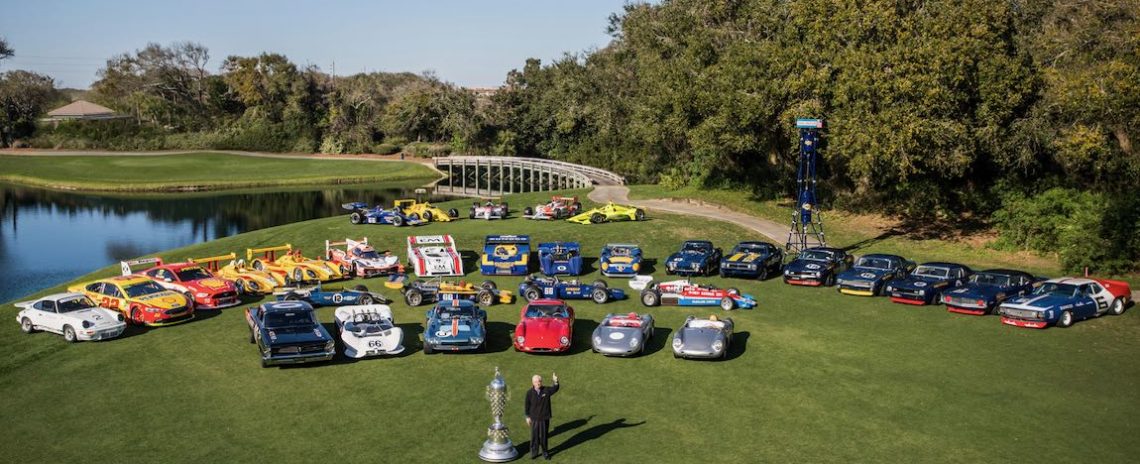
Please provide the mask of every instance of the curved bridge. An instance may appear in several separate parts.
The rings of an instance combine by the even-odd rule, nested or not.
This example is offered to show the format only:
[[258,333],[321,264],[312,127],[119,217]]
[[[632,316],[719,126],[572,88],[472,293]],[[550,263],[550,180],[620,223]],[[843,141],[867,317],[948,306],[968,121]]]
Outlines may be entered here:
[[432,158],[433,166],[445,176],[434,185],[434,192],[443,195],[477,197],[495,197],[507,194],[581,188],[597,185],[624,185],[625,177],[602,169],[560,161],[532,158],[484,156],[450,156]]

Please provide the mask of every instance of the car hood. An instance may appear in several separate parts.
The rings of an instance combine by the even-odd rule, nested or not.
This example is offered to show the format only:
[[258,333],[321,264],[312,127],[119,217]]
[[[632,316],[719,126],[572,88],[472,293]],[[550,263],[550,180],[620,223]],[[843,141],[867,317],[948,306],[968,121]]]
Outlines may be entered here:
[[92,329],[100,329],[118,326],[126,323],[118,319],[118,313],[113,311],[102,308],[89,308],[81,310],[69,312],[59,315],[78,327],[82,327],[82,322],[86,321],[90,324]]
[[285,345],[303,343],[325,342],[332,339],[321,325],[317,325],[302,327],[291,327],[267,330],[268,340],[271,345]]
[[837,279],[850,280],[857,280],[874,281],[884,278],[890,271],[888,270],[865,268],[853,268],[842,272],[837,275]]
[[437,319],[431,321],[428,327],[425,331],[425,337],[437,340],[466,340],[483,336],[483,328],[480,322],[476,319],[450,319],[441,321]]
[[1074,298],[1054,295],[1029,295],[1031,296],[1013,298],[1002,305],[1004,307],[1011,307],[1019,309],[1035,310],[1041,311],[1058,308],[1062,306],[1074,304]]
[[617,257],[613,256],[609,256],[604,260],[610,263],[621,264],[626,264],[634,262],[634,257],[624,256]]
[[943,288],[952,281],[948,279],[927,277],[915,276],[912,275],[896,281],[892,281],[891,285],[896,288],[915,289],[920,289]]
[[710,255],[710,253],[704,252],[674,252],[667,260],[671,262],[698,262],[707,259]]
[[236,289],[231,281],[216,278],[208,278],[186,283],[188,287],[198,292],[217,293],[231,291],[236,291]]
[[530,318],[521,320],[516,330],[516,335],[524,335],[528,341],[528,345],[532,341],[545,344],[549,342],[556,345],[562,336],[569,336],[572,322],[568,319],[556,318]]
[[724,335],[722,331],[714,328],[690,328],[681,328],[680,336],[685,347],[690,348],[711,348],[712,344],[717,340],[724,340]]
[[723,257],[721,261],[723,262],[744,263],[752,263],[766,259],[769,255],[765,253],[746,252],[742,253],[736,253]]
[[968,284],[945,293],[945,295],[961,298],[974,299],[981,299],[990,300],[996,298],[998,294],[1007,292],[1009,290],[1002,287],[990,285]]
[[388,267],[396,264],[396,261],[390,264],[381,259],[353,258],[352,259],[353,263],[358,267],[375,268],[379,268]]
[[163,291],[139,297],[133,298],[132,300],[141,302],[150,306],[162,309],[171,309],[181,307],[188,304],[184,296],[178,293],[170,291]]
[[603,346],[616,346],[629,347],[630,339],[636,339],[641,340],[644,335],[641,328],[631,327],[614,327],[600,326],[593,334],[597,340],[597,344]]
[[834,264],[830,263],[817,261],[796,259],[785,265],[785,270],[794,272],[813,271],[825,271],[832,268]]

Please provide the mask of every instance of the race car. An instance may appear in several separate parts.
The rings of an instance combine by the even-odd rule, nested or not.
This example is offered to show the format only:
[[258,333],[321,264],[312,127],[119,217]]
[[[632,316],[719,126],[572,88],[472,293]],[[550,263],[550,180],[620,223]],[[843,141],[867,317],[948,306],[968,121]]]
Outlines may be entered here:
[[675,358],[723,358],[727,356],[732,340],[734,329],[734,324],[731,318],[720,318],[715,315],[711,315],[706,319],[699,318],[689,315],[674,336],[672,342],[672,349]]
[[608,277],[634,277],[641,268],[642,256],[642,251],[637,245],[629,244],[608,244],[603,247],[599,259],[599,264],[602,274]]
[[604,280],[599,279],[588,285],[576,279],[563,281],[555,277],[543,277],[535,275],[529,275],[519,286],[519,294],[529,301],[552,298],[557,299],[590,299],[600,305],[612,300],[624,299],[626,295],[623,290],[609,288]]
[[317,319],[315,310],[307,303],[300,301],[277,302],[273,301],[249,308],[244,312],[249,331],[249,343],[257,345],[262,368],[274,365],[331,361],[335,356],[336,352],[334,339]]
[[550,202],[532,207],[524,208],[524,218],[536,220],[554,220],[568,218],[577,214],[583,208],[577,197],[571,197],[553,196]]
[[654,318],[648,313],[640,315],[634,312],[620,315],[607,314],[592,334],[592,351],[608,356],[633,356],[643,352],[647,343],[652,337],[654,333]]
[[497,302],[508,304],[512,302],[514,297],[509,291],[499,290],[493,281],[484,281],[478,286],[465,281],[451,282],[445,282],[440,279],[434,279],[430,281],[417,281],[407,284],[402,291],[406,303],[410,306],[418,306],[425,302],[435,302],[459,299],[476,301],[480,306],[487,307]]
[[525,275],[529,272],[530,240],[529,235],[489,235],[485,238],[482,258],[480,264],[480,270],[483,275]]
[[[404,274],[404,266],[399,262],[399,258],[388,251],[378,252],[370,245],[366,237],[358,241],[347,238],[342,242],[337,242],[326,240],[325,245],[327,260],[347,270],[346,275],[366,278]],[[344,245],[343,249],[336,247]]]
[[453,276],[460,276],[464,275],[462,259],[451,235],[436,235],[432,236],[407,236],[407,255],[416,275],[422,277]]
[[711,285],[699,285],[685,279],[651,284],[641,292],[641,301],[647,308],[661,305],[670,306],[720,306],[723,310],[744,309],[750,309],[756,307],[756,300],[752,295],[742,294],[735,288],[721,289]]
[[839,273],[836,277],[837,291],[844,294],[863,296],[878,296],[882,294],[887,282],[895,279],[904,277],[915,268],[915,263],[896,255],[882,254],[870,254],[860,257],[852,268]]
[[1032,291],[1043,279],[1022,271],[999,269],[994,269],[976,273],[970,276],[968,282],[961,286],[943,293],[942,301],[950,312],[973,315],[985,315],[994,313],[1000,304],[1009,298],[1022,296]]
[[153,279],[164,288],[183,294],[187,299],[193,301],[196,309],[218,309],[235,306],[241,303],[238,293],[238,289],[234,282],[214,276],[210,271],[195,263],[191,262],[164,264],[161,258],[155,257],[120,262],[122,276],[133,275],[132,266],[145,265],[154,265],[141,273]]
[[425,316],[423,348],[425,354],[430,354],[440,351],[461,351],[484,350],[486,341],[486,323],[487,313],[470,301],[458,300],[440,301],[431,309],[426,312]]
[[610,202],[603,206],[594,208],[580,213],[567,219],[568,221],[581,224],[597,224],[615,221],[642,221],[647,218],[643,209],[631,206],[618,205],[612,202]]
[[814,247],[803,250],[799,253],[796,259],[784,265],[783,278],[785,284],[812,286],[831,286],[835,284],[837,275],[850,267],[854,258],[841,249],[826,247]]
[[505,202],[498,204],[491,200],[485,200],[481,203],[475,201],[469,211],[469,219],[484,219],[488,220],[495,219],[506,219],[509,215],[509,205]]
[[286,287],[278,289],[273,294],[278,301],[305,301],[315,307],[324,306],[369,305],[376,303],[390,303],[388,299],[379,293],[371,292],[365,285],[357,285],[350,289],[346,288],[325,287],[319,283],[315,285],[306,287]]
[[398,354],[404,351],[402,329],[394,324],[391,308],[385,305],[363,305],[359,306],[342,306],[334,311],[334,322],[338,330],[339,337],[344,347],[345,356],[358,359],[366,357]]
[[928,262],[918,266],[907,276],[893,280],[886,285],[885,290],[892,302],[905,304],[918,305],[936,304],[942,301],[942,296],[946,291],[962,285],[973,272],[966,266],[954,263]]
[[666,261],[666,274],[671,275],[700,275],[707,276],[713,274],[719,267],[722,255],[722,250],[714,246],[712,242],[703,240],[688,240],[683,243],[680,249],[669,256]]
[[15,307],[22,308],[15,317],[22,331],[29,334],[38,331],[44,331],[62,335],[66,342],[105,340],[118,337],[124,332],[126,325],[125,318],[121,313],[97,306],[90,298],[83,294],[74,292],[48,295],[33,301],[15,303]]
[[[291,280],[284,271],[276,273],[253,269],[244,259],[237,259],[236,253],[211,257],[197,258],[192,258],[187,261],[201,265],[218,277],[232,281],[240,293],[259,295],[270,294],[274,289],[285,285]],[[228,264],[221,266],[219,262],[229,260]]]
[[1096,317],[1106,314],[1122,315],[1131,303],[1131,287],[1125,282],[1116,280],[1066,277],[1047,280],[1041,283],[1030,295],[1012,298],[1001,304],[998,311],[1003,324],[1031,328],[1045,328],[1051,325],[1064,328],[1071,326],[1075,321]]
[[[345,271],[340,265],[321,259],[312,259],[304,257],[299,249],[294,249],[290,243],[281,246],[260,248],[255,249],[251,248],[246,251],[247,259],[255,270],[277,274],[286,276],[287,282],[296,283],[314,281],[326,282],[346,278]],[[278,257],[277,253],[282,251],[287,252]]]
[[745,241],[737,244],[726,256],[722,256],[719,263],[719,274],[724,277],[732,277],[753,278],[759,280],[765,280],[772,275],[778,275],[782,268],[784,257],[784,251],[780,248],[767,242]]
[[429,202],[422,202],[412,199],[401,199],[394,201],[394,208],[400,211],[409,219],[414,221],[421,219],[426,222],[449,222],[458,217],[459,213],[457,209],[453,208],[445,211],[433,205]]
[[118,311],[124,315],[128,322],[150,326],[164,326],[188,321],[194,318],[193,302],[180,293],[165,289],[149,277],[140,275],[112,277],[69,287],[68,292],[81,292],[102,307]]
[[519,322],[516,326],[514,333],[514,347],[516,351],[532,353],[540,352],[557,353],[564,352],[569,349],[573,337],[574,309],[562,301],[555,299],[538,299],[530,302],[522,308]]
[[582,263],[581,248],[578,242],[547,242],[538,244],[538,257],[542,273],[549,276],[558,275],[580,275],[582,271]]
[[414,219],[404,214],[399,208],[385,209],[378,205],[370,209],[367,204],[362,202],[342,203],[342,209],[350,210],[349,219],[352,224],[389,224],[398,227],[407,225],[410,226],[416,226],[426,224],[426,221],[418,218]]

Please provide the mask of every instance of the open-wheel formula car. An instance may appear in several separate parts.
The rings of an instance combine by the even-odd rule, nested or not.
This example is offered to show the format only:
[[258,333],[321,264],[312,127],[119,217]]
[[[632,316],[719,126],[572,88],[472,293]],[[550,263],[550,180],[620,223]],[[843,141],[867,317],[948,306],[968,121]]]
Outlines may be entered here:
[[509,206],[507,202],[497,203],[488,199],[481,202],[474,202],[470,209],[469,214],[469,219],[483,219],[487,220],[498,219],[505,219],[509,217]]
[[669,256],[666,261],[666,274],[671,275],[699,275],[708,276],[717,271],[721,262],[722,250],[714,246],[711,241],[703,240],[686,240],[682,245],[680,249]]
[[468,351],[483,350],[486,345],[486,323],[487,313],[473,302],[464,300],[439,301],[425,313],[424,336],[423,345],[425,354],[430,354],[441,351]]
[[531,250],[529,235],[488,235],[485,239],[480,265],[480,270],[483,275],[527,275],[529,268],[529,259]]
[[917,266],[909,275],[890,281],[885,288],[892,302],[914,305],[924,305],[941,303],[944,292],[961,285],[973,272],[967,267],[961,264],[937,262],[929,262]]
[[542,273],[549,276],[558,275],[581,275],[583,262],[579,242],[546,242],[538,244],[538,257]]
[[629,244],[607,244],[603,248],[600,254],[599,261],[599,266],[602,274],[608,277],[633,277],[640,271],[642,263],[642,251],[637,245]]
[[760,280],[765,280],[770,276],[779,274],[782,269],[784,257],[784,251],[780,248],[767,242],[751,241],[739,242],[727,255],[720,258],[719,269],[720,275],[724,277],[733,277],[752,278]]
[[533,301],[541,299],[589,299],[598,304],[603,304],[611,300],[619,300],[627,297],[622,289],[609,288],[604,280],[599,279],[588,285],[576,279],[562,281],[556,277],[543,277],[531,274],[519,286],[519,294],[529,301]]
[[[292,280],[283,272],[276,273],[257,270],[248,265],[244,259],[237,259],[236,253],[231,253],[224,255],[189,259],[188,262],[200,264],[217,276],[234,282],[240,294],[264,295],[272,293],[274,289],[285,285]],[[224,265],[220,265],[221,261],[229,261]]]
[[405,302],[410,306],[418,306],[424,303],[430,303],[453,300],[468,300],[477,302],[480,306],[488,307],[496,303],[510,304],[514,298],[510,291],[499,290],[493,281],[484,281],[478,286],[466,281],[446,282],[441,279],[434,279],[429,281],[418,280],[405,285],[403,292]]
[[398,354],[404,351],[402,329],[396,325],[393,319],[391,308],[385,305],[361,305],[338,307],[334,313],[334,321],[339,333],[339,337],[344,347],[345,356],[358,359],[366,357]]
[[1022,296],[1030,292],[1045,279],[1036,277],[1023,271],[1000,269],[992,269],[973,274],[963,285],[943,293],[942,301],[950,312],[973,315],[981,315],[992,314],[998,309],[999,305],[1008,299]]
[[726,357],[731,344],[734,330],[734,324],[731,318],[723,318],[713,315],[706,319],[689,315],[674,336],[672,342],[673,355],[677,358],[722,358]]
[[165,289],[151,278],[143,275],[131,275],[111,277],[68,287],[68,292],[81,292],[90,298],[100,306],[109,309],[118,311],[124,315],[128,322],[150,326],[164,326],[188,321],[194,318],[193,302],[180,293]]
[[433,205],[429,202],[422,202],[412,199],[401,199],[394,201],[394,208],[399,210],[411,220],[422,220],[426,222],[449,222],[459,217],[459,211],[454,208],[445,211]]
[[[372,248],[366,237],[360,240],[346,239],[342,242],[325,240],[326,259],[346,270],[348,275],[365,278],[396,275],[404,273],[404,267],[400,262],[398,257],[388,251],[381,253]],[[337,248],[344,245],[344,248]]]
[[860,257],[852,268],[839,273],[836,277],[837,291],[848,295],[867,296],[880,296],[890,280],[904,277],[915,268],[915,264],[897,255],[881,254],[869,254]]
[[1051,325],[1064,328],[1071,326],[1075,321],[1097,317],[1107,314],[1122,315],[1131,303],[1131,289],[1128,283],[1116,280],[1066,277],[1047,280],[1041,284],[1029,295],[1012,298],[1001,304],[999,311],[1003,324],[1029,328],[1045,328]]
[[633,356],[643,352],[648,341],[652,338],[654,331],[654,319],[649,313],[639,314],[633,312],[626,314],[607,314],[592,334],[592,348],[594,352],[609,356]]
[[581,210],[582,206],[577,197],[573,197],[553,196],[550,202],[532,207],[524,208],[524,218],[538,220],[555,220],[568,218],[575,215]]
[[305,301],[314,306],[336,306],[359,305],[370,305],[376,303],[390,303],[388,299],[379,293],[373,292],[363,285],[357,285],[352,288],[344,288],[326,287],[318,282],[316,285],[304,287],[286,287],[278,289],[274,293],[275,298],[280,301]]
[[742,294],[735,288],[721,289],[711,285],[699,285],[684,279],[658,283],[651,283],[641,293],[641,300],[644,306],[652,307],[661,305],[668,306],[718,306],[725,310],[742,309],[751,309],[757,305],[755,298],[747,294]]
[[83,294],[74,292],[48,295],[33,301],[15,303],[15,307],[22,308],[15,317],[22,331],[29,334],[39,330],[62,335],[66,342],[106,340],[120,336],[126,328],[125,317],[119,312],[97,306],[90,298]]
[[141,273],[152,278],[162,287],[182,294],[189,300],[193,301],[196,309],[219,309],[234,306],[241,303],[238,293],[238,289],[234,282],[214,276],[209,270],[193,262],[171,263],[166,265],[161,258],[153,257],[120,262],[122,276],[133,275],[132,266],[153,265]]
[[351,211],[349,215],[349,219],[352,224],[388,224],[399,227],[407,225],[412,226],[424,225],[427,222],[419,218],[413,219],[405,214],[398,208],[386,209],[378,205],[371,208],[365,203],[361,202],[342,203],[342,208]]
[[[304,257],[299,249],[294,249],[289,243],[281,246],[247,249],[246,254],[247,259],[254,269],[284,275],[289,282],[296,283],[314,281],[326,282],[346,278],[344,271],[340,265],[321,259],[313,259]],[[286,252],[278,257],[277,252]]]
[[573,337],[574,309],[562,301],[555,299],[538,299],[530,302],[522,308],[519,322],[516,326],[514,333],[514,347],[516,351],[532,353],[540,352],[551,353],[557,353],[564,352],[569,349]]
[[621,205],[610,202],[605,205],[582,212],[567,219],[568,221],[581,224],[597,224],[616,221],[642,221],[646,219],[646,215],[644,210],[638,207]]
[[463,266],[461,256],[451,235],[435,235],[431,236],[407,236],[407,254],[416,275],[420,277],[459,276],[464,275]]

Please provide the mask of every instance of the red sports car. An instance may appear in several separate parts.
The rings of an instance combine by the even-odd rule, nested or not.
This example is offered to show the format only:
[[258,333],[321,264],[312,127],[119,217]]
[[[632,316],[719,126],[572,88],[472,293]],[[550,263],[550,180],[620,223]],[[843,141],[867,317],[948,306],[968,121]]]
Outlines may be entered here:
[[131,274],[131,266],[146,264],[156,264],[142,273],[158,282],[162,287],[182,294],[193,301],[195,309],[218,309],[235,306],[241,303],[235,283],[229,280],[216,277],[207,269],[196,263],[188,262],[164,264],[161,258],[149,258],[137,260],[120,262],[124,276]]
[[571,343],[574,320],[574,310],[563,301],[552,299],[539,299],[530,302],[521,309],[520,320],[515,330],[514,346],[517,351],[530,352],[563,352],[569,349]]

